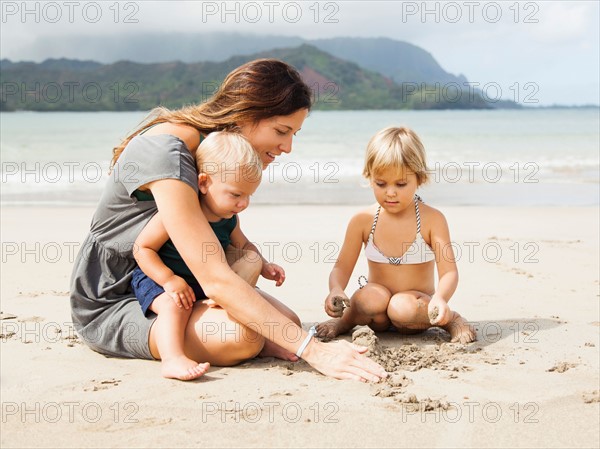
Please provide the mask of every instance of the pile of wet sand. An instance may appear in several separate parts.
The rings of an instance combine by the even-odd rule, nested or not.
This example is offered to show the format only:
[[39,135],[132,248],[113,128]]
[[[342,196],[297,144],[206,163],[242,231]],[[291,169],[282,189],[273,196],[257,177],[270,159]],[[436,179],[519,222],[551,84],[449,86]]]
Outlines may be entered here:
[[420,347],[414,344],[406,344],[399,347],[387,347],[381,344],[374,331],[365,326],[354,331],[352,338],[353,343],[367,347],[366,355],[383,366],[390,375],[382,381],[372,386],[372,395],[380,397],[391,398],[413,411],[420,410],[425,411],[439,409],[447,410],[449,406],[447,402],[440,398],[419,398],[414,394],[407,392],[407,387],[414,382],[403,373],[407,371],[412,372],[425,368],[436,370],[459,371],[467,371],[471,369],[456,360],[456,354],[466,353],[463,346],[458,344],[448,344],[434,345],[430,347]]

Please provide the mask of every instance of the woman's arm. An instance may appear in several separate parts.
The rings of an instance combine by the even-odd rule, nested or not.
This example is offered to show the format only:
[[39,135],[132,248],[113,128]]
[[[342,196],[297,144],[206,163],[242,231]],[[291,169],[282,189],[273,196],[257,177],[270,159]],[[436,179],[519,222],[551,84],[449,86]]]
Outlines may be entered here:
[[[253,329],[278,345],[294,353],[308,335],[306,331],[300,330],[302,337],[300,341],[285,339],[284,329],[296,325],[263,298],[251,287],[232,271],[226,262],[221,246],[201,211],[197,196],[193,189],[182,181],[171,179],[164,179],[147,184],[157,203],[165,229],[194,275],[199,280],[206,294],[243,325],[252,325]],[[312,339],[301,356],[322,373],[338,378],[376,380],[386,375],[382,367],[360,353],[367,350],[344,342],[323,344]]]

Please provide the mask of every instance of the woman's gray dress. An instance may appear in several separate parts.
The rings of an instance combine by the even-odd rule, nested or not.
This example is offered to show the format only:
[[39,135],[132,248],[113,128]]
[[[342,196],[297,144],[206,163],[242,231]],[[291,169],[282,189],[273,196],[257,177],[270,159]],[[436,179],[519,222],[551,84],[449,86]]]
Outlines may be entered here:
[[156,315],[144,316],[130,285],[131,274],[136,265],[133,255],[133,245],[137,237],[149,220],[157,211],[156,203],[152,201],[139,201],[131,194],[141,186],[160,179],[178,179],[189,185],[198,193],[197,176],[194,159],[183,142],[175,136],[165,134],[149,136],[141,135],[134,137],[124,150],[113,170],[92,220],[90,232],[79,251],[72,273],[70,295],[72,318],[76,331],[93,350],[109,356],[152,359],[148,343],[149,332]]

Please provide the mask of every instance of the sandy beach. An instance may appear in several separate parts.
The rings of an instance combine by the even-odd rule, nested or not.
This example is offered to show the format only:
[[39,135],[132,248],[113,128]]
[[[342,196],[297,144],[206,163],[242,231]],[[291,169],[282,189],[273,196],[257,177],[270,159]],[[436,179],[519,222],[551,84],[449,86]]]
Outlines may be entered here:
[[[434,329],[413,337],[381,333],[376,352],[397,355],[390,380],[376,385],[325,378],[302,361],[293,363],[272,359],[256,359],[233,368],[214,367],[198,381],[186,383],[161,378],[159,362],[107,358],[89,349],[78,339],[71,326],[68,293],[72,262],[91,222],[93,209],[83,207],[59,208],[37,207],[2,207],[1,344],[2,447],[510,447],[596,447],[600,446],[599,281],[599,207],[444,207],[458,259],[460,283],[450,305],[476,326],[478,341],[469,345],[451,344],[445,332]],[[278,289],[263,279],[258,283],[297,312],[306,328],[327,318],[323,310],[328,276],[342,241],[346,223],[358,206],[256,206],[240,215],[246,234],[262,249],[264,256],[285,267],[288,280]],[[347,292],[352,294],[359,274],[366,274],[366,261],[361,257]]]

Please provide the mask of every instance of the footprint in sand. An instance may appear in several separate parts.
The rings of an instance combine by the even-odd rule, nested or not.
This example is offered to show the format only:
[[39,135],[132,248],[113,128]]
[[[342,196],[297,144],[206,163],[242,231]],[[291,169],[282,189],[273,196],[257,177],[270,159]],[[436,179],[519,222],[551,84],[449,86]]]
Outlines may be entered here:
[[119,385],[122,380],[114,379],[102,380],[91,380],[90,383],[83,387],[83,391],[95,391],[106,390]]
[[528,278],[533,278],[534,276],[530,273],[518,268],[512,267],[510,269],[511,273],[512,272],[519,275],[523,275],[527,277]]
[[515,267],[507,265],[501,262],[496,262],[495,265],[500,269],[505,272],[515,273],[514,274],[526,276],[528,278],[532,278],[535,276],[534,275],[522,269]]
[[0,332],[0,341],[4,342],[14,337],[17,334],[13,331],[7,331],[6,333],[2,332],[1,334]]
[[42,322],[46,319],[44,317],[36,316],[32,316],[30,317],[24,318],[17,320],[20,322],[33,322],[37,323],[38,322]]
[[559,363],[547,370],[545,371],[550,372],[564,373],[571,368],[574,368],[578,365],[574,363],[563,362],[559,362]]
[[284,391],[282,392],[276,392],[271,394],[270,397],[285,396],[293,396],[292,392]]
[[579,240],[541,240],[541,243],[546,243],[556,247],[557,246],[561,247],[562,246],[571,245],[581,243],[581,240],[577,239]]
[[5,312],[0,312],[0,320],[6,320],[13,319],[17,318],[17,315]]
[[32,291],[26,292],[20,291],[18,292],[18,296],[23,297],[27,297],[50,296],[69,296],[71,292],[67,291],[63,291],[51,290],[49,291]]
[[582,400],[583,399],[585,403],[596,403],[600,402],[600,394],[598,390],[592,390],[594,391],[584,393],[582,396]]

